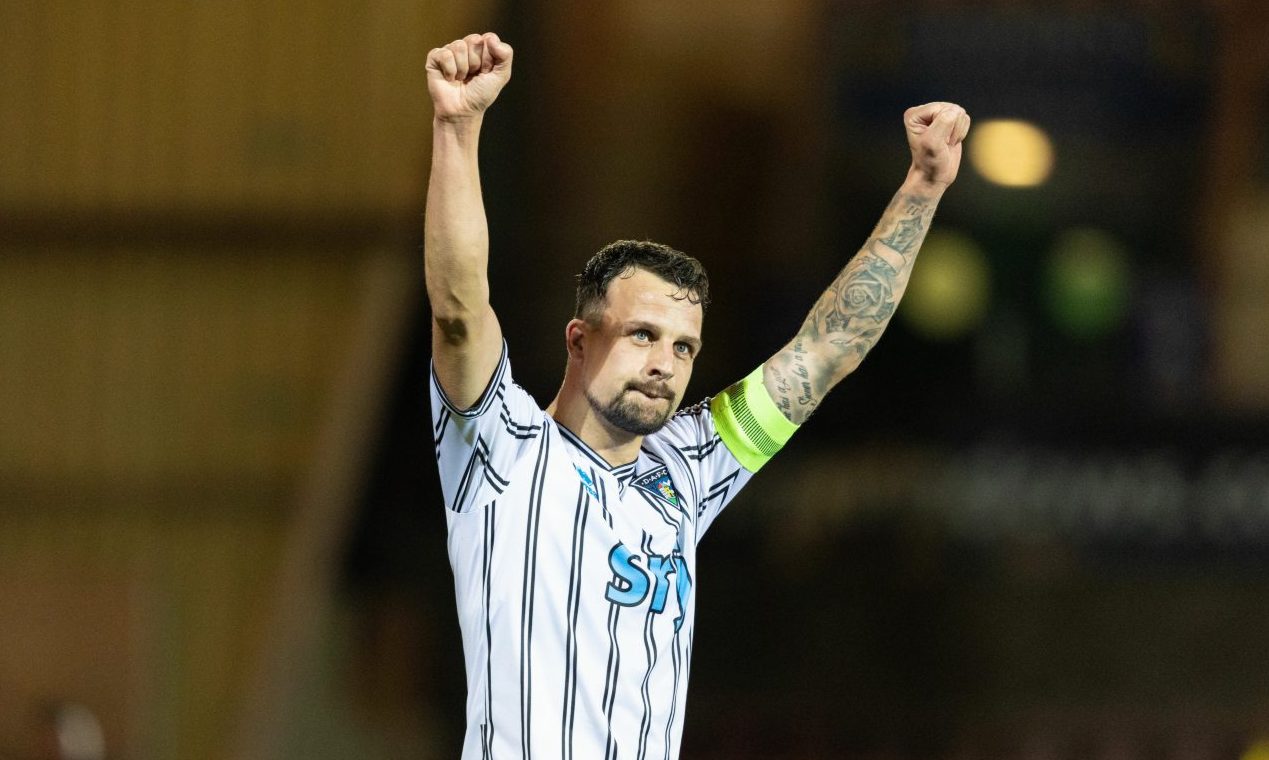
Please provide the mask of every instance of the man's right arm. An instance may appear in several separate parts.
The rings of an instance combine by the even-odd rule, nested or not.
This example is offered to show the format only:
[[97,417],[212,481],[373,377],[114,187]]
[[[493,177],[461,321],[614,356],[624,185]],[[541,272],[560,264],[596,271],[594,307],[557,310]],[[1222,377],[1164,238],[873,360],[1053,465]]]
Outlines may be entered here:
[[491,34],[471,35],[430,52],[427,61],[428,88],[434,107],[432,161],[425,222],[425,276],[433,323],[432,340],[433,364],[440,385],[451,403],[462,410],[470,407],[479,399],[499,361],[502,339],[500,327],[489,302],[488,269],[488,232],[480,185],[478,162],[479,135],[485,112],[511,76],[512,48]]

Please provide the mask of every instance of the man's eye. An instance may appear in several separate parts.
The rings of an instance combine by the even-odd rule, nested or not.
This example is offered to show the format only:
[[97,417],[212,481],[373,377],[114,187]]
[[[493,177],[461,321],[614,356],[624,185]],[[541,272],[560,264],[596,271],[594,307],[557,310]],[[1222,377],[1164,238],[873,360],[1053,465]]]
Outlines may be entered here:
[[650,340],[650,334],[647,330],[643,329],[637,329],[632,334],[635,339],[639,341],[645,341]]
[[691,355],[691,348],[688,344],[684,343],[676,343],[675,349],[679,354],[686,355]]

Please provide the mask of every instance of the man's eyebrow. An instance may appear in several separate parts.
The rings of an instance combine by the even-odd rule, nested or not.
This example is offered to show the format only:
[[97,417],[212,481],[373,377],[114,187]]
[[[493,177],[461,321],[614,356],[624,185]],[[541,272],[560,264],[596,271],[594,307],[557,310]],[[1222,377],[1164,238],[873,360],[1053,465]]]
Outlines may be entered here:
[[621,323],[621,327],[624,332],[628,332],[640,329],[646,330],[658,335],[662,332],[656,325],[640,320],[628,320]]
[[664,332],[663,328],[651,322],[636,319],[622,322],[623,329],[628,330],[643,329],[658,335]]

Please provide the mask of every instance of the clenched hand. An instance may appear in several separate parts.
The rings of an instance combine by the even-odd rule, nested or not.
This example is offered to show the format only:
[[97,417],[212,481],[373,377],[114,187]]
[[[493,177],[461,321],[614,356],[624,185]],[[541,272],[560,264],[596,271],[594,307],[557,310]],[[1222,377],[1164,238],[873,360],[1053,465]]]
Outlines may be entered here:
[[962,144],[970,128],[970,118],[964,108],[952,103],[936,102],[907,109],[904,114],[904,122],[907,138],[912,155],[912,168],[925,182],[945,186],[950,185],[956,178],[962,155]]
[[472,34],[429,52],[426,67],[429,94],[433,100],[435,118],[442,121],[459,121],[479,116],[496,98],[511,76],[513,49],[494,33]]

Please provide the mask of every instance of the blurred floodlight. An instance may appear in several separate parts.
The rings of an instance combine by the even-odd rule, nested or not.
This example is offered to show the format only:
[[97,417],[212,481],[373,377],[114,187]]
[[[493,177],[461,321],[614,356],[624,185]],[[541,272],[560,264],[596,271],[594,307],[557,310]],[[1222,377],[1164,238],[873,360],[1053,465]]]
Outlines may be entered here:
[[1251,744],[1241,757],[1241,760],[1269,760],[1269,739],[1262,739]]
[[1128,256],[1124,247],[1109,233],[1091,228],[1075,228],[1062,233],[1055,242],[1049,258],[1046,275],[1047,304],[1054,323],[1064,332],[1074,337],[1087,339],[1099,337],[1117,328],[1126,312],[1130,282]]
[[1038,185],[1046,180],[1052,171],[1054,160],[1054,150],[1049,136],[1038,127],[1028,122],[1017,120],[988,120],[973,127],[968,144],[970,163],[986,180],[997,184],[1012,187],[1026,187]]
[[952,340],[963,336],[980,325],[987,311],[990,297],[990,272],[986,257],[976,242],[964,234],[944,230],[931,232],[923,246],[900,311],[912,329],[928,338],[939,340]]
[[63,704],[57,708],[55,721],[60,757],[66,760],[105,760],[105,743],[103,731],[94,713],[86,707],[76,704]]

